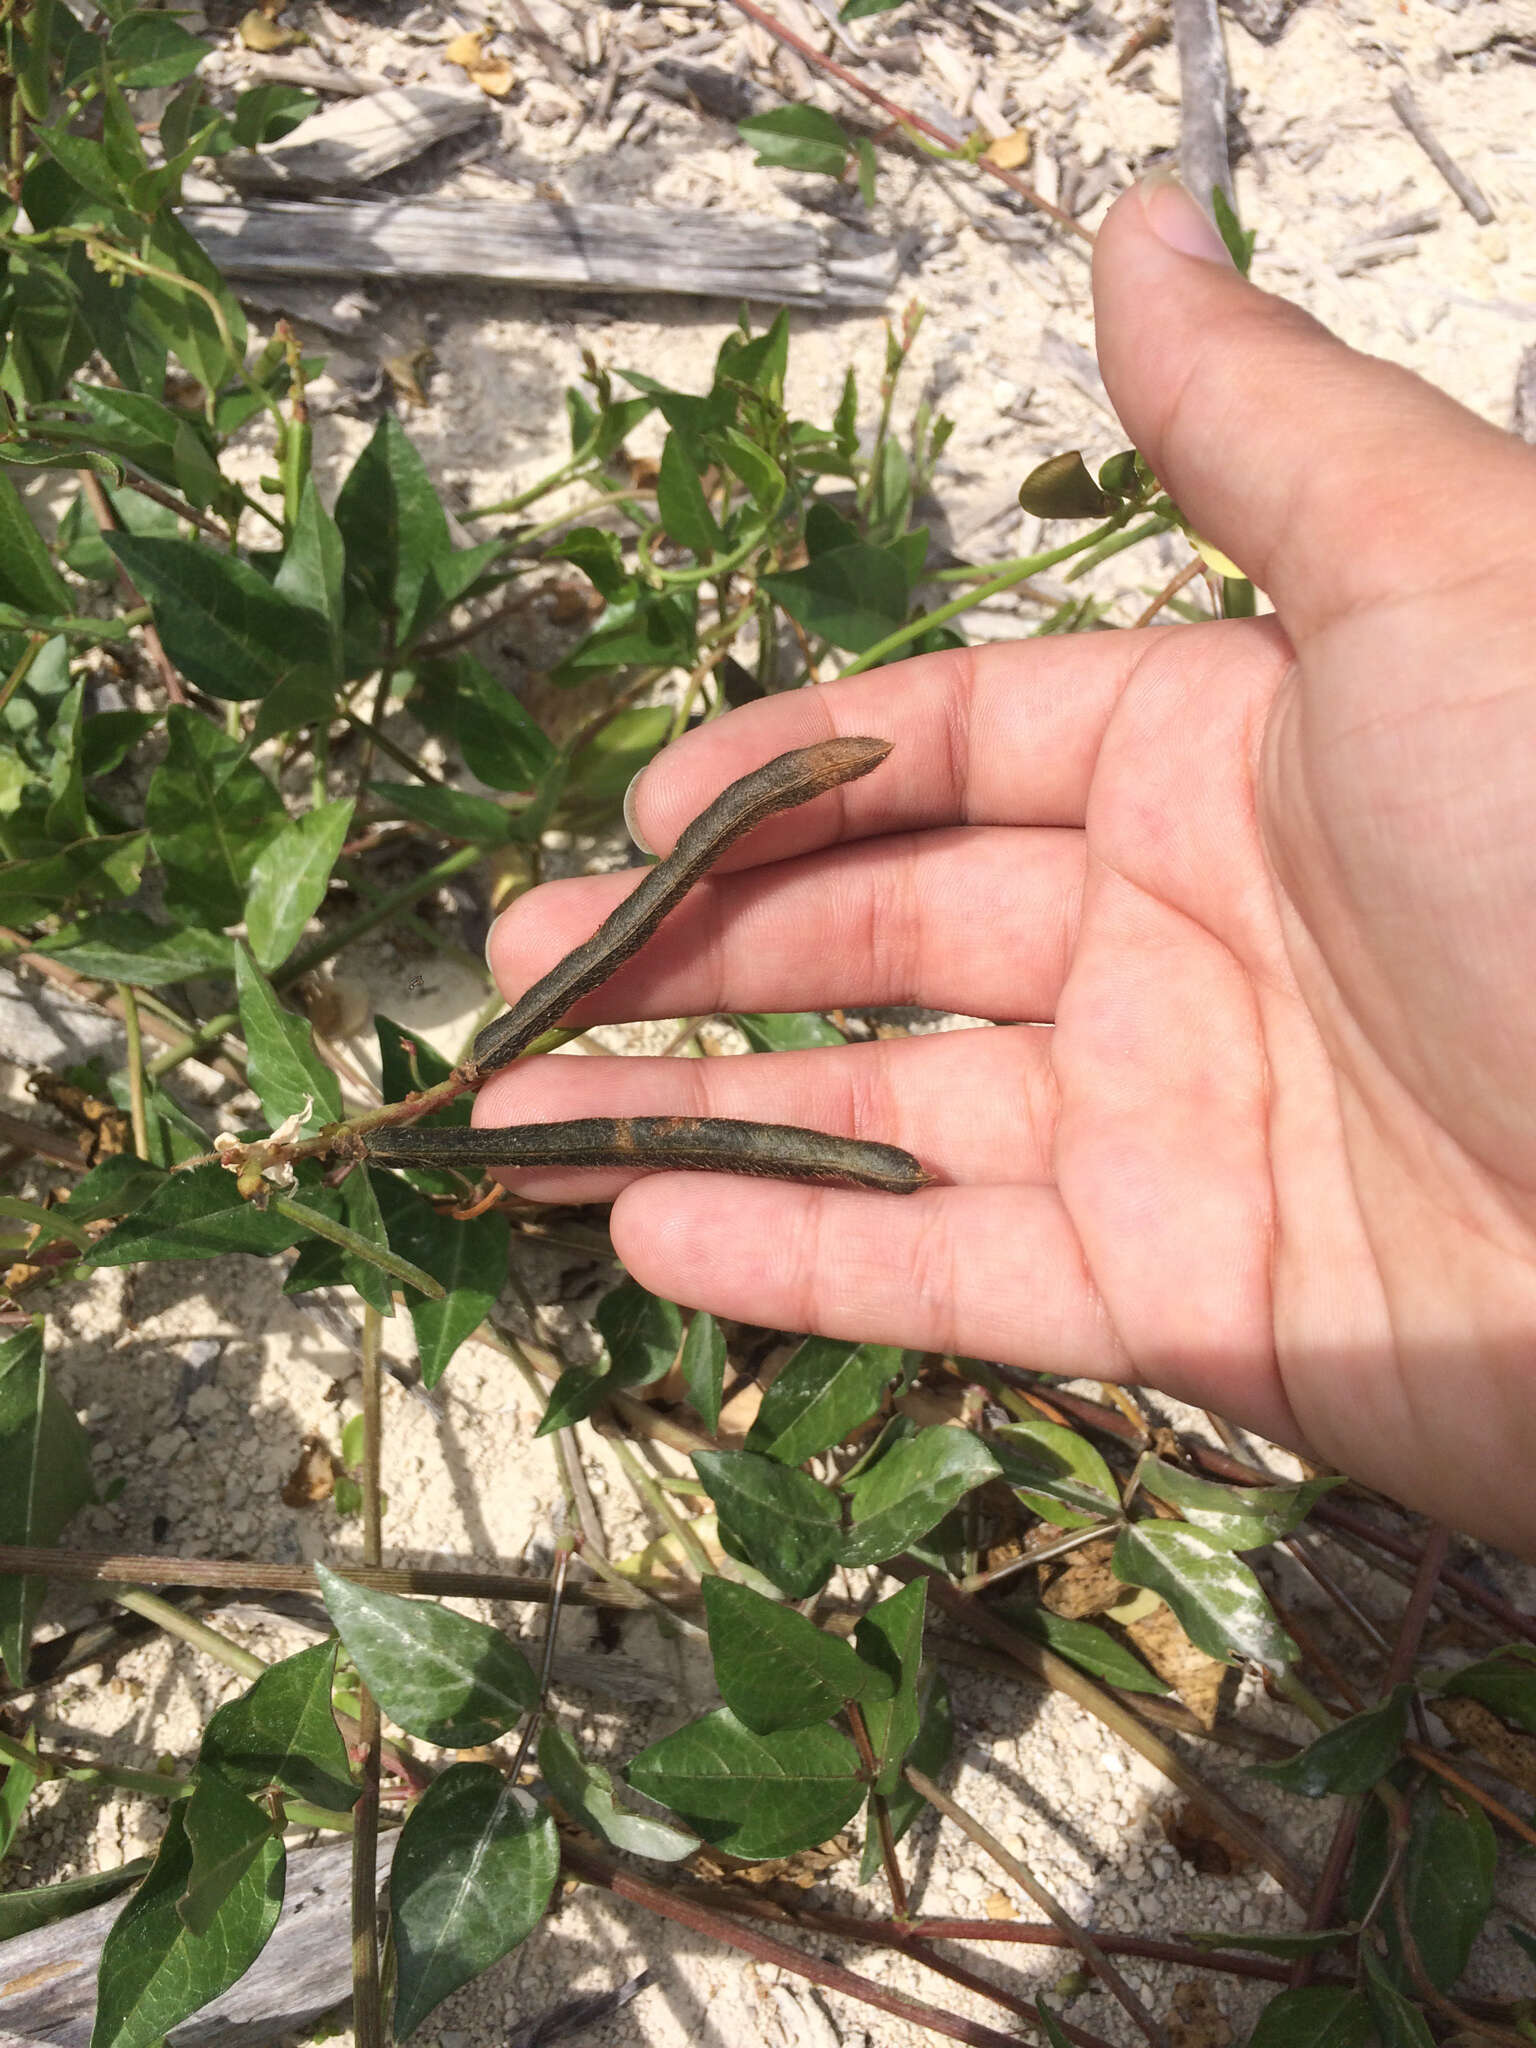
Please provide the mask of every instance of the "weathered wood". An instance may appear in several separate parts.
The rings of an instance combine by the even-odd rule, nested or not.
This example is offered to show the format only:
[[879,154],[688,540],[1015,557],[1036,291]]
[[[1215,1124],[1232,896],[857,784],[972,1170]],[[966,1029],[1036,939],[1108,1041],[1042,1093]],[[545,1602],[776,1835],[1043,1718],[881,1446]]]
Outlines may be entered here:
[[412,159],[436,143],[485,120],[489,102],[479,92],[445,91],[428,87],[404,87],[361,96],[314,114],[286,137],[259,150],[231,153],[221,161],[220,172],[243,187],[326,192],[363,184]]
[[651,291],[794,304],[880,306],[896,281],[895,245],[849,232],[833,245],[816,225],[710,212],[567,204],[411,200],[319,202],[274,201],[184,207],[180,219],[223,272],[235,278],[279,275],[399,279],[456,279],[575,289]]
[[1440,141],[1407,84],[1398,84],[1388,93],[1389,102],[1404,127],[1421,148],[1465,209],[1479,225],[1489,225],[1494,219],[1493,209],[1474,179],[1459,165]]
[[[252,2048],[307,2025],[350,1995],[350,1841],[344,1840],[289,1854],[284,1906],[276,1928],[257,1962],[233,1988],[174,2031],[170,2039],[176,2048]],[[88,2048],[94,2015],[96,1970],[106,1935],[125,1904],[121,1898],[70,1919],[0,1944],[0,2048]],[[385,1875],[398,1833],[380,1839],[377,1869]]]

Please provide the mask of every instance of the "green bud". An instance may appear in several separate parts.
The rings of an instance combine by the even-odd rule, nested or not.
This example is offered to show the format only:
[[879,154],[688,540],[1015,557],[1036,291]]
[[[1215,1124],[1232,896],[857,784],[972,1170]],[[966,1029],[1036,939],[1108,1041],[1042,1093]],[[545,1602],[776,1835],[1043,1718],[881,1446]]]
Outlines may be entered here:
[[1098,476],[1099,484],[1106,493],[1117,499],[1133,499],[1140,496],[1142,487],[1138,471],[1138,459],[1135,449],[1128,449],[1108,458],[1101,467]]

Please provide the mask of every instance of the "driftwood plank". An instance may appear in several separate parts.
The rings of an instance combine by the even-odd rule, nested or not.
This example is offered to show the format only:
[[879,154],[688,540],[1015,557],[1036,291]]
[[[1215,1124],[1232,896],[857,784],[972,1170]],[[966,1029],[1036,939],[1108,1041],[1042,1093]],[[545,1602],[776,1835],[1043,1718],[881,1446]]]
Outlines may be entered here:
[[311,116],[287,137],[262,149],[231,154],[222,161],[221,171],[242,186],[327,192],[367,182],[415,157],[437,142],[484,121],[488,106],[483,94],[422,87],[392,88],[350,100]]
[[316,202],[273,200],[185,207],[180,218],[221,270],[232,277],[319,276],[328,278],[455,279],[577,289],[652,291],[795,304],[878,306],[896,282],[895,245],[848,232],[833,245],[815,225],[709,212],[534,202],[391,200]]
[[[290,2030],[302,2028],[350,1995],[350,1840],[289,1854],[285,1901],[278,1924],[257,1962],[230,1991],[170,2035],[171,2048],[256,2048]],[[95,2010],[95,1978],[103,1942],[125,1901],[120,1898],[71,1919],[0,1944],[0,2048],[88,2048]],[[382,1879],[399,1835],[389,1833],[379,1843],[378,1871]]]

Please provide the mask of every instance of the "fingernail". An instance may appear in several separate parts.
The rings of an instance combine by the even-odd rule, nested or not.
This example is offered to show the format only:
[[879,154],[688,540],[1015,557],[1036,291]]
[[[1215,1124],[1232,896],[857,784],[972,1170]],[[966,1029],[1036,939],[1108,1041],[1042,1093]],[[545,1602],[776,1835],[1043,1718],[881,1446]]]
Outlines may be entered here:
[[634,802],[637,786],[645,772],[642,768],[628,783],[623,802],[623,812],[624,822],[634,844],[641,852],[654,857],[655,849],[649,845],[639,829],[636,820]]
[[485,945],[485,962],[488,970],[494,976],[495,971],[492,959],[492,950],[495,940],[497,929],[504,913],[499,913],[492,920],[488,930]]
[[1231,268],[1231,258],[1213,222],[1172,171],[1159,169],[1141,180],[1138,187],[1146,220],[1155,236],[1174,251]]

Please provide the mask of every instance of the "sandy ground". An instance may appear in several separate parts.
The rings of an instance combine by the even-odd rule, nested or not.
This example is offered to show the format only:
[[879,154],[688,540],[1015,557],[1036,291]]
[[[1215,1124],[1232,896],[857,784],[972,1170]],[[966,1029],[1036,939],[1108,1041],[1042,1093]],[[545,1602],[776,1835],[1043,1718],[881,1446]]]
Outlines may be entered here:
[[[1259,234],[1255,278],[1297,299],[1356,345],[1414,366],[1493,422],[1508,425],[1521,354],[1536,341],[1536,144],[1531,131],[1536,5],[1309,0],[1270,47],[1229,23],[1228,47],[1247,148],[1237,173],[1242,212]],[[939,480],[954,539],[980,560],[1029,548],[1037,530],[1013,504],[1019,478],[1042,456],[1079,443],[1097,459],[1122,444],[1091,365],[1087,265],[1081,244],[1034,227],[971,179],[885,153],[873,214],[823,182],[756,168],[730,128],[625,84],[602,119],[537,56],[515,45],[519,84],[482,134],[448,144],[389,188],[491,196],[633,199],[797,217],[816,207],[900,242],[900,291],[928,308],[903,403],[927,393],[958,421]],[[291,1561],[358,1554],[357,1524],[281,1499],[307,1433],[334,1444],[357,1403],[355,1321],[346,1304],[283,1299],[279,1267],[235,1259],[196,1273],[173,1265],[100,1275],[56,1304],[49,1339],[59,1383],[91,1429],[101,1479],[124,1482],[116,1500],[81,1517],[75,1540],[145,1550]],[[559,392],[579,373],[581,349],[698,387],[736,309],[719,304],[489,290],[378,292],[364,336],[330,346],[316,452],[334,477],[371,431],[354,395],[384,357],[429,341],[437,358],[409,431],[458,503],[485,503],[535,478],[565,451]],[[1076,1914],[1110,1928],[1295,1925],[1272,1881],[1247,1871],[1203,1877],[1164,1838],[1169,1788],[1068,1702],[999,1681],[952,1674],[959,1735],[952,1787]],[[898,45],[900,95],[956,124],[991,107],[1035,138],[1033,174],[1050,191],[1099,189],[1084,218],[1178,144],[1177,76],[1171,47],[1153,49],[1111,79],[1105,65],[1144,16],[1137,2],[1012,10],[954,1],[856,25],[856,42]],[[596,2044],[916,2044],[917,2032],[601,1899],[575,1895],[524,1948],[444,2005],[418,2039],[486,2048],[569,1996],[610,1988],[649,1964],[651,1987],[584,2037]],[[386,1549],[393,1560],[537,1566],[548,1558],[554,1481],[528,1392],[494,1353],[472,1345],[458,1355],[433,1410],[392,1381],[385,1390]],[[37,1702],[39,1737],[138,1765],[188,1757],[203,1719],[237,1682],[190,1651],[155,1642]],[[711,1703],[708,1667],[640,1621],[563,1683],[560,1718],[593,1749],[618,1761]],[[536,18],[579,69],[647,39],[837,104],[723,4],[585,9],[535,0]],[[40,1796],[7,1878],[37,1884],[147,1851],[160,1831],[153,1803],[66,1788]],[[481,17],[436,6],[372,10],[383,25],[357,29],[327,7],[295,6],[320,58],[398,79],[452,82],[440,46]],[[452,1049],[483,993],[468,970],[375,944],[340,964],[390,1011]],[[790,400],[812,417],[828,415],[849,362],[872,392],[884,343],[878,315],[795,313]],[[907,1853],[922,1911],[1034,1915],[953,1831],[920,1826]],[[30,988],[0,1001],[17,1089],[28,1067],[113,1041],[93,1017]],[[1230,1753],[1198,1745],[1198,1767],[1272,1824],[1291,1855],[1315,1868],[1333,1818],[1243,1779]],[[567,1330],[611,1280],[579,1243],[531,1256],[525,1276],[548,1330]],[[1492,203],[1494,223],[1475,225],[1395,119],[1385,96],[1403,78]],[[579,1431],[613,1555],[649,1539],[605,1446]],[[1178,2048],[1219,2048],[1244,2032],[1259,2001],[1247,1987],[1213,1978],[1214,2006],[1177,2036]],[[847,1957],[874,1978],[995,2022],[996,2012],[897,1958]],[[276,1658],[312,1639],[304,1627],[240,1608],[222,1624],[261,1655]],[[1024,1949],[977,1963],[1022,1989],[1060,1980],[1064,1959]],[[844,1861],[813,1896],[856,1912],[884,1909]],[[1143,550],[1114,564],[1119,589],[1152,591],[1169,571]],[[1179,1974],[1128,1963],[1124,1973],[1166,2017]],[[1094,1993],[1069,1999],[1069,2016],[1120,2039],[1118,2014]],[[485,656],[522,681],[524,646],[493,634]],[[1244,1696],[1249,1724],[1299,1732],[1278,1708]],[[562,1638],[569,1653],[590,1648],[591,1625],[574,1618]],[[84,1604],[57,1593],[47,1625],[78,1619]],[[1361,1594],[1386,1619],[1397,1595],[1381,1580]],[[409,1325],[395,1318],[389,1352],[409,1364]],[[613,861],[617,849],[577,844],[568,861]],[[474,1608],[532,1633],[538,1614]],[[1007,635],[1019,616],[1003,604],[982,629]],[[214,71],[234,80],[251,60],[220,55]],[[1299,1578],[1285,1591],[1312,1612]]]

